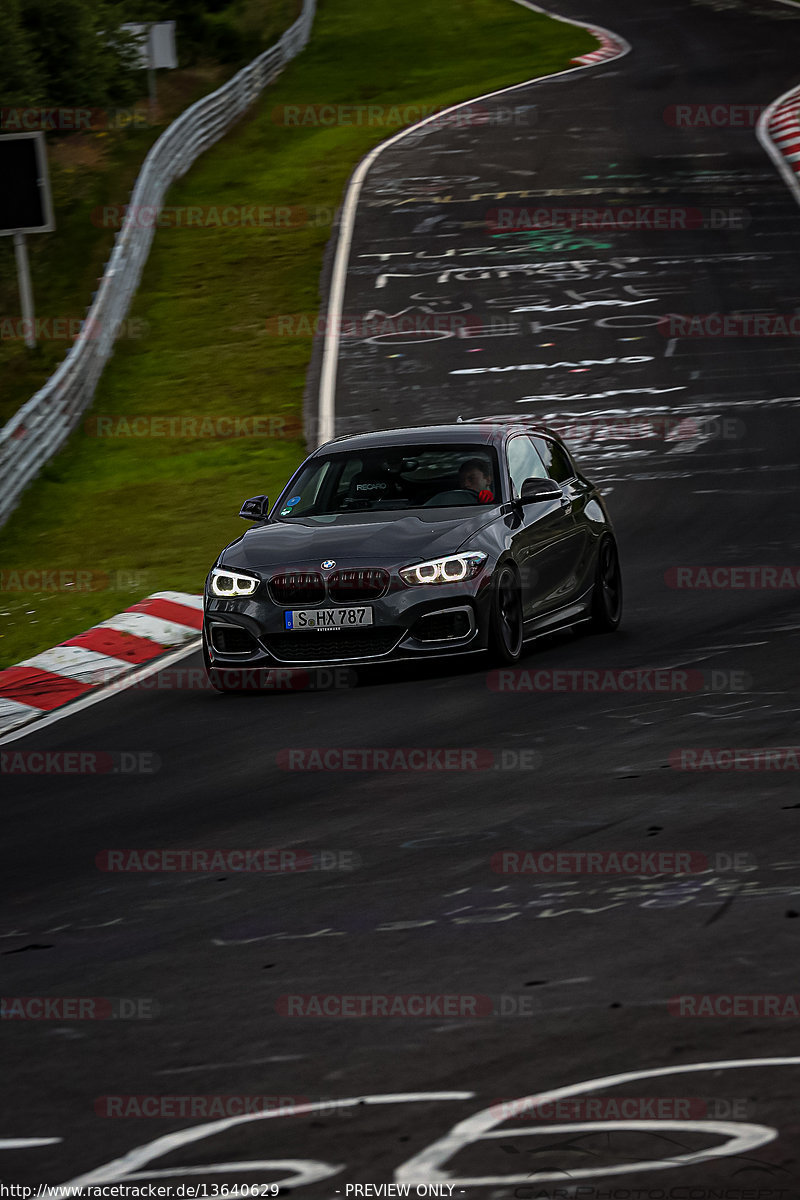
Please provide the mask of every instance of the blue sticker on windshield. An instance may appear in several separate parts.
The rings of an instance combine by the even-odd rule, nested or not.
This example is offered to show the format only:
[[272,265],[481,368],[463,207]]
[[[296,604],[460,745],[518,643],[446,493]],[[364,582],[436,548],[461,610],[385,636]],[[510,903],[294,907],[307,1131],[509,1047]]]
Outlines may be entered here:
[[302,496],[295,496],[286,501],[287,506],[293,506],[300,502]]

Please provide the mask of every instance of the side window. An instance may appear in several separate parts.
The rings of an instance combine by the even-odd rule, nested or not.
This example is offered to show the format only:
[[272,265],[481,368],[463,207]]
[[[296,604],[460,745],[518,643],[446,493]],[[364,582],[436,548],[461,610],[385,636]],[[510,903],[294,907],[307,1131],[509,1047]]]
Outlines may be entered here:
[[550,478],[560,483],[565,482],[575,477],[575,471],[568,456],[562,447],[549,439],[536,437],[534,441],[547,469]]
[[516,498],[520,495],[523,482],[529,478],[547,478],[547,472],[532,439],[525,435],[518,435],[509,440],[507,452],[507,458],[512,487],[512,495]]
[[[332,503],[336,506],[341,495],[346,494],[347,486],[343,481],[346,476],[348,482],[361,466],[360,459],[350,459],[343,465],[335,460],[326,461],[315,466],[297,485],[296,495],[299,499],[296,505],[287,504],[280,511],[280,516],[306,516],[329,511]],[[334,491],[335,499],[330,495]],[[339,481],[335,483],[338,475]]]
[[290,516],[295,517],[313,514],[318,498],[326,477],[326,464],[319,464],[309,473],[304,473],[304,477],[296,486],[295,496],[286,497],[286,501],[293,499],[297,502],[293,504],[286,503],[280,511],[280,516]]

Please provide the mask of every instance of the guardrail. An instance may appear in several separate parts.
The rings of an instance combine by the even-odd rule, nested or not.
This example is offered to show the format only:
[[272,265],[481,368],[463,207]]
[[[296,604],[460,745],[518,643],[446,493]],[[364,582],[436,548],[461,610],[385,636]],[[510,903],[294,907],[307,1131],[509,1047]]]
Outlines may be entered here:
[[0,431],[0,527],[15,508],[23,490],[62,446],[92,400],[99,377],[112,352],[115,335],[137,289],[155,231],[154,225],[140,229],[136,215],[144,207],[159,211],[168,188],[185,173],[200,154],[219,139],[277,75],[308,43],[317,0],[304,0],[301,15],[274,46],[265,51],[214,92],[195,103],[168,126],[148,152],[131,194],[127,213],[106,266],[95,298],[86,315],[83,331],[48,382],[26,402]]

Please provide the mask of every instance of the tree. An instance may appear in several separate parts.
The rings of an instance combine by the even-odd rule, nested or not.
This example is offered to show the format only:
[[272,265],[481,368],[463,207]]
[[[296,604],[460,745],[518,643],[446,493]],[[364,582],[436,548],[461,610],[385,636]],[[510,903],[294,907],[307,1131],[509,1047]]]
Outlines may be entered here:
[[24,26],[21,17],[19,0],[4,0],[0,5],[0,46],[4,47],[0,60],[0,92],[4,106],[31,106],[42,102],[44,90],[40,63],[32,47],[28,32]]
[[46,95],[43,99],[48,106],[81,107],[101,107],[115,103],[126,103],[137,95],[141,87],[141,79],[132,65],[135,60],[130,43],[119,31],[120,17],[115,7],[106,0],[22,0],[21,21],[30,45],[36,48]]

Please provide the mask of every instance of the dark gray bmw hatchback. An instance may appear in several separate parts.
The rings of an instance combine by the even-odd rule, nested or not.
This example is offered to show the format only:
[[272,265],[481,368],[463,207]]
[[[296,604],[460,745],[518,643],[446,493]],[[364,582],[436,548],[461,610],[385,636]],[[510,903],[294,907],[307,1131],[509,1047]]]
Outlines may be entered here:
[[501,664],[517,661],[527,640],[557,628],[584,623],[598,631],[616,630],[621,618],[622,590],[617,544],[604,502],[593,484],[580,474],[563,442],[544,426],[487,418],[474,422],[390,430],[343,437],[321,446],[304,461],[271,508],[265,495],[245,501],[240,515],[255,524],[221,552],[206,581],[203,632],[204,657],[211,681],[219,690],[237,690],[242,671],[341,664],[363,664],[488,652]]

